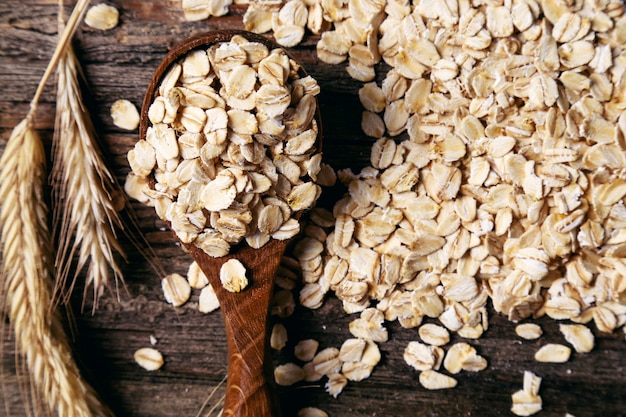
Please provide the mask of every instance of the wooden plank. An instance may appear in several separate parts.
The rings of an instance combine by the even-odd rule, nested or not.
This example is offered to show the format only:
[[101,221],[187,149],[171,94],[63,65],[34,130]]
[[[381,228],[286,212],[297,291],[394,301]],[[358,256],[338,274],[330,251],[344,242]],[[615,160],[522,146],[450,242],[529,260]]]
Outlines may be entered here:
[[[286,416],[292,416],[298,408],[309,405],[323,408],[332,416],[510,416],[510,394],[521,388],[523,370],[530,370],[544,378],[541,391],[545,410],[540,416],[563,416],[567,411],[578,417],[626,415],[626,362],[624,333],[597,334],[596,347],[590,355],[574,354],[569,362],[561,365],[537,364],[532,357],[540,343],[564,341],[554,320],[539,319],[546,335],[538,342],[522,342],[514,335],[514,324],[492,312],[489,329],[483,338],[471,342],[490,363],[485,372],[458,375],[459,385],[452,390],[431,393],[418,386],[418,373],[406,366],[401,355],[407,343],[418,338],[415,330],[404,330],[396,323],[389,323],[390,341],[380,346],[384,358],[369,380],[350,384],[336,400],[324,392],[323,382],[279,389]],[[76,351],[85,374],[119,417],[155,417],[196,414],[211,391],[226,375],[226,345],[220,312],[204,315],[196,312],[197,294],[185,307],[175,310],[164,302],[159,283],[160,277],[131,245],[124,241],[129,261],[124,267],[127,289],[120,291],[120,300],[108,293],[93,316],[89,307],[80,313],[81,295],[79,290],[73,302],[76,319]],[[113,125],[108,110],[114,101],[123,97],[139,105],[152,72],[171,46],[189,36],[212,29],[241,28],[242,6],[233,7],[230,16],[196,23],[184,22],[179,2],[167,0],[152,1],[114,0],[121,10],[121,25],[112,31],[100,32],[82,26],[75,43],[90,88],[87,102],[113,172],[121,182],[129,170],[124,156],[137,139],[136,134],[122,131]],[[0,153],[13,127],[27,113],[30,100],[55,45],[57,8],[54,0],[4,0],[0,6]],[[367,164],[372,140],[363,137],[359,129],[361,108],[356,95],[359,85],[348,77],[342,66],[331,66],[316,61],[313,36],[292,51],[322,86],[320,101],[324,126],[324,159],[336,168],[359,169]],[[316,338],[322,347],[339,346],[349,336],[348,323],[354,318],[345,314],[333,297],[315,312],[300,308],[286,321],[290,339],[283,353],[274,353],[274,363],[290,361],[293,345],[301,338]],[[150,208],[132,204],[141,227],[166,272],[184,273],[191,260]],[[15,371],[12,340],[4,340],[2,353],[3,379],[0,416],[24,417]],[[133,351],[149,345],[150,334],[158,339],[157,347],[167,360],[162,370],[154,373],[143,372],[133,361]],[[35,124],[49,147],[54,120],[54,89],[52,84],[46,89]],[[332,202],[333,195],[324,198]]]

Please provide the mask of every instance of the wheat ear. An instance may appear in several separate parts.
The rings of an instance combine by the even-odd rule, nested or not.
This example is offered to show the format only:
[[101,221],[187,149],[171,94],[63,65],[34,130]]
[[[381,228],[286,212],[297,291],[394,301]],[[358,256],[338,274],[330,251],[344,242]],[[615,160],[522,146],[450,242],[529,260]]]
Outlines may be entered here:
[[[44,85],[54,70],[62,53],[72,36],[89,3],[89,0],[79,0],[68,22],[67,28],[61,35],[54,54],[35,93],[29,113],[13,130],[0,160],[0,244],[2,248],[2,261],[0,269],[0,309],[8,315],[15,339],[18,375],[22,378],[20,387],[25,400],[24,406],[28,415],[45,415],[54,412],[63,417],[112,416],[110,412],[102,405],[94,391],[81,377],[72,353],[58,313],[52,309],[52,282],[51,241],[47,223],[47,208],[44,195],[46,157],[42,143],[33,126],[33,120]],[[5,335],[5,325],[1,324],[0,335]]]
[[104,416],[111,415],[100,402],[94,392],[81,377],[72,355],[58,314],[50,312],[51,298],[51,245],[47,225],[47,210],[43,194],[45,177],[45,153],[40,139],[32,126],[31,118],[26,118],[13,131],[0,161],[0,220],[2,235],[1,240],[3,251],[1,280],[2,286],[3,304],[8,313],[14,333],[18,360],[24,360],[30,374],[29,385],[21,388],[25,396],[31,399],[30,409],[38,411],[40,398],[49,409],[64,417]]
[[[83,102],[81,89],[82,71],[72,46],[68,45],[60,58],[57,73],[58,77],[55,131],[53,142],[53,165],[52,174],[53,196],[53,221],[57,246],[55,298],[67,303],[80,273],[86,268],[83,299],[83,308],[89,289],[93,289],[93,312],[97,309],[99,297],[114,284],[119,297],[119,284],[124,284],[123,275],[115,257],[125,258],[125,254],[117,239],[116,230],[122,231],[129,240],[151,264],[156,271],[163,274],[163,270],[138,226],[122,188],[109,170],[101,155],[95,130],[89,113]],[[59,18],[60,32],[63,27],[63,0],[59,0]],[[127,208],[128,217],[122,220],[118,211]]]
[[[78,78],[80,68],[73,49],[69,46],[59,62],[56,119],[53,143],[53,158],[52,181],[55,198],[55,229],[59,235],[56,240],[58,247],[56,259],[57,275],[57,287],[55,292],[62,294],[66,302],[79,274],[86,266],[85,296],[89,288],[93,287],[93,310],[97,308],[98,300],[104,289],[111,286],[111,282],[123,282],[122,274],[114,257],[115,252],[123,256],[123,251],[118,242],[115,229],[123,229],[123,224],[113,203],[124,196],[101,156],[90,116],[83,103]],[[75,254],[79,257],[70,286],[66,285]]]

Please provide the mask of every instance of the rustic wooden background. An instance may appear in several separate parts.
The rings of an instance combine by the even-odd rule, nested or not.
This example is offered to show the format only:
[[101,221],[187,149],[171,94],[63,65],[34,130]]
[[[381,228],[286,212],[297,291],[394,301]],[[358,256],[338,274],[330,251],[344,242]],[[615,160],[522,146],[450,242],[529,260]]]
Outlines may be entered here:
[[[368,380],[349,384],[336,400],[323,390],[323,382],[279,389],[286,417],[293,416],[300,407],[317,406],[333,416],[509,416],[512,393],[521,388],[523,370],[531,370],[543,378],[541,393],[545,407],[540,416],[563,416],[568,412],[577,417],[626,415],[626,344],[623,333],[596,334],[596,347],[591,354],[574,354],[568,363],[557,365],[535,363],[532,356],[541,343],[562,341],[556,321],[539,319],[545,333],[539,342],[523,342],[514,335],[514,325],[501,316],[491,314],[490,327],[483,338],[471,342],[489,362],[488,369],[477,374],[461,373],[456,389],[431,393],[418,385],[418,375],[401,358],[406,343],[417,338],[417,330],[405,330],[395,323],[389,324],[390,341],[381,345],[383,360]],[[121,292],[119,302],[112,293],[105,296],[98,310],[92,316],[90,306],[80,313],[81,294],[74,298],[76,352],[85,373],[118,417],[196,416],[212,389],[217,386],[226,374],[226,344],[220,312],[204,315],[196,311],[194,301],[176,310],[164,302],[159,277],[132,245],[125,244],[129,260],[124,269],[128,292]],[[108,0],[122,11],[119,27],[103,33],[82,25],[77,34],[75,46],[90,87],[88,104],[112,170],[121,182],[128,171],[125,155],[137,139],[137,134],[114,127],[108,110],[114,101],[124,97],[139,106],[151,75],[170,46],[193,34],[219,28],[242,28],[243,6],[233,6],[228,17],[193,23],[184,21],[180,1]],[[57,25],[57,0],[1,0],[0,5],[0,154],[12,129],[26,114],[33,94],[55,45]],[[356,170],[367,163],[371,140],[363,137],[359,128],[361,108],[356,95],[359,84],[351,79],[341,66],[330,66],[315,60],[315,38],[310,35],[300,47],[290,50],[318,80],[322,90],[320,101],[323,120],[325,160],[336,168],[350,167]],[[285,353],[275,356],[274,361],[287,362],[295,340],[311,337],[320,341],[321,347],[338,346],[349,336],[348,325],[352,318],[343,313],[338,302],[331,298],[317,312],[299,308],[287,322],[290,340]],[[149,207],[133,204],[141,228],[167,272],[185,273],[190,260]],[[3,369],[0,400],[0,416],[24,417],[15,374],[13,341],[4,340]],[[133,351],[149,345],[150,334],[158,340],[156,347],[164,354],[166,362],[161,371],[150,373],[142,370],[133,362]],[[54,120],[54,86],[51,82],[42,99],[36,126],[49,147]]]

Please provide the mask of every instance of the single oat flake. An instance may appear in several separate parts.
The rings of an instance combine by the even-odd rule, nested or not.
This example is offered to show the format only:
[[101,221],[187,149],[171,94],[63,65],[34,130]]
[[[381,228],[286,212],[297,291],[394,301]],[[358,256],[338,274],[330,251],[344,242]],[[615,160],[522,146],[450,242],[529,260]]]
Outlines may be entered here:
[[220,273],[220,279],[223,286],[226,290],[236,293],[243,291],[248,285],[248,279],[246,276],[247,271],[244,265],[238,259],[230,259],[221,266]]
[[540,326],[534,323],[523,323],[525,324],[520,324],[516,326],[515,331],[518,336],[524,339],[529,340],[533,340],[537,339],[541,336],[543,332]]
[[283,386],[289,386],[294,384],[303,380],[305,376],[303,369],[297,365],[293,363],[288,363],[281,365],[277,366],[274,371],[274,377],[277,384]]
[[206,314],[212,312],[216,310],[220,307],[219,301],[213,287],[209,284],[202,288],[198,300],[198,310],[202,313]]
[[306,339],[298,342],[294,348],[294,355],[300,360],[306,362],[310,361],[314,358],[318,348],[319,342],[313,339]]
[[570,357],[571,352],[570,348],[564,345],[558,344],[546,344],[539,349],[535,354],[535,360],[540,362],[559,363],[563,363],[568,361]]
[[451,377],[433,370],[425,370],[420,373],[419,377],[419,381],[422,386],[427,389],[432,390],[437,390],[453,388],[457,385],[457,381]]
[[142,348],[137,350],[134,354],[134,358],[137,364],[143,368],[148,371],[155,371],[161,368],[164,363],[163,355],[157,350],[153,348]]
[[163,278],[161,282],[164,295],[166,301],[176,307],[178,307],[184,304],[189,300],[191,293],[191,288],[187,280],[179,274],[173,273]]
[[594,348],[594,336],[590,329],[587,326],[579,324],[560,324],[559,329],[565,338],[574,348],[579,353],[588,353]]
[[115,125],[123,129],[131,131],[136,129],[139,125],[140,119],[139,113],[135,105],[127,100],[121,99],[116,101],[115,101],[111,108],[111,116]]
[[284,325],[280,323],[276,323],[272,328],[270,339],[270,345],[272,349],[278,350],[282,350],[285,346],[287,342],[288,338],[287,331]]
[[104,31],[112,29],[117,26],[119,19],[119,12],[115,7],[102,3],[90,7],[85,16],[85,24],[95,29]]

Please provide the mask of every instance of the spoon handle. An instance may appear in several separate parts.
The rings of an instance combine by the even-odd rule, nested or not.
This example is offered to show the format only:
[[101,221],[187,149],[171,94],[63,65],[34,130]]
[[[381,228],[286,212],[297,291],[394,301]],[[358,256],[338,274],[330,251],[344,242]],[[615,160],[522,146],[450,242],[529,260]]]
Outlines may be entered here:
[[228,373],[226,397],[222,416],[243,417],[280,417],[278,402],[271,374],[271,358],[269,358],[266,336],[267,332],[267,313],[263,314],[258,308],[253,308],[253,314],[248,314],[240,308],[241,315],[234,316],[231,314],[226,316],[226,328],[228,340]]
[[[280,417],[281,413],[274,382],[271,359],[269,349],[268,312],[273,289],[274,277],[287,243],[283,241],[272,240],[261,251],[253,250],[248,247],[224,258],[206,258],[200,249],[192,245],[186,246],[206,274],[218,297],[224,319],[228,342],[228,375],[223,417]],[[248,287],[240,293],[231,293],[224,289],[219,280],[219,270],[222,264],[231,258],[237,258],[247,267],[249,282]]]

